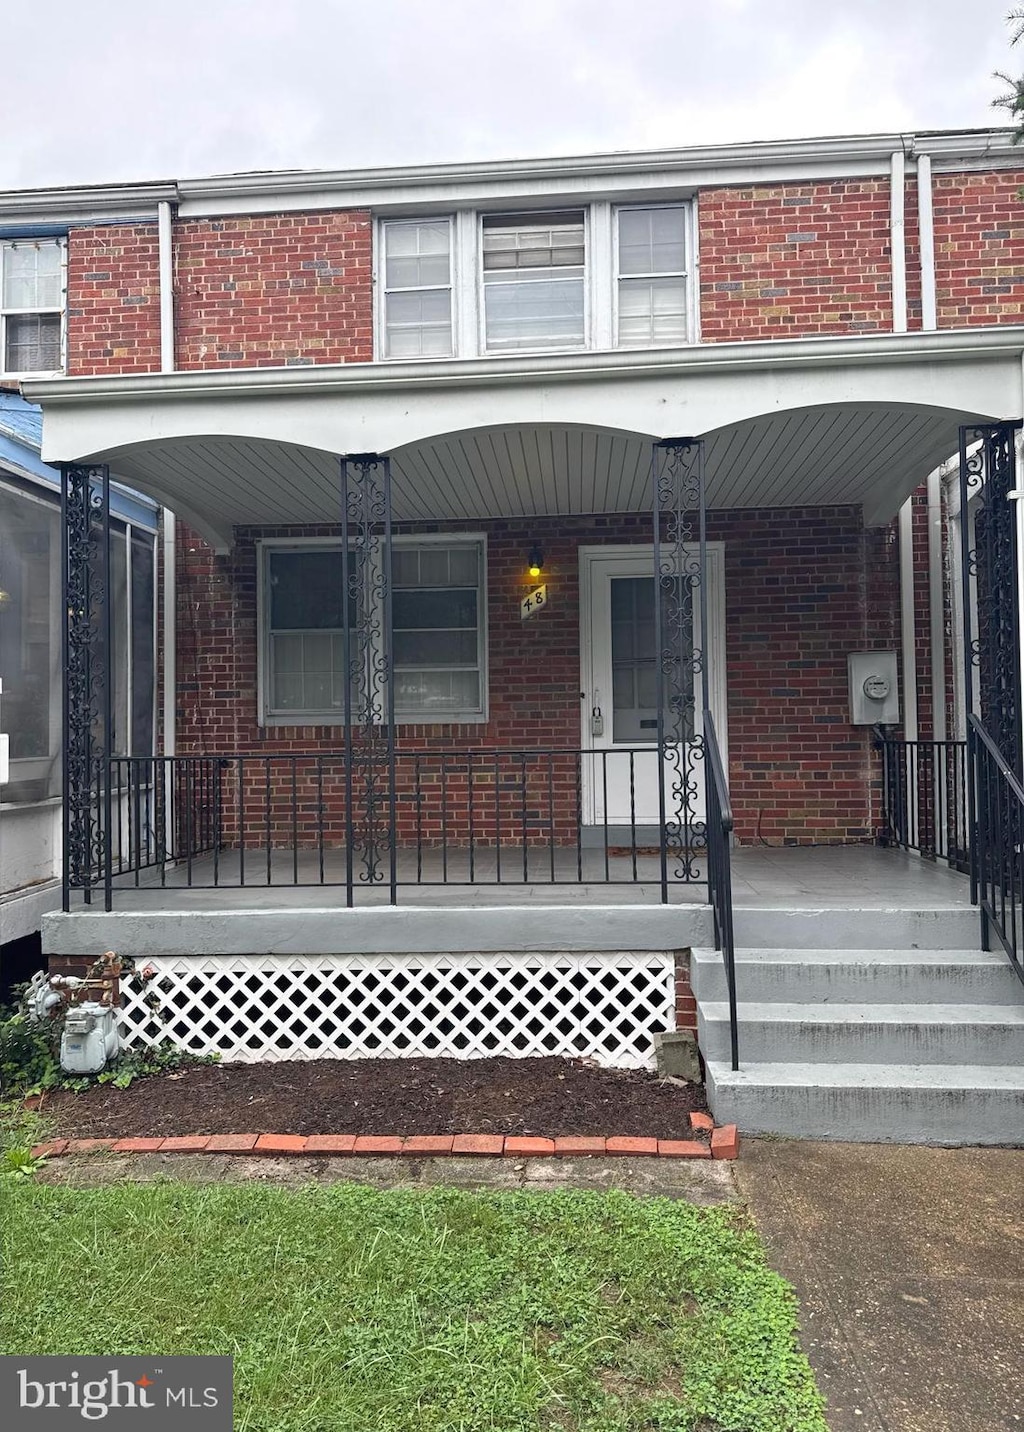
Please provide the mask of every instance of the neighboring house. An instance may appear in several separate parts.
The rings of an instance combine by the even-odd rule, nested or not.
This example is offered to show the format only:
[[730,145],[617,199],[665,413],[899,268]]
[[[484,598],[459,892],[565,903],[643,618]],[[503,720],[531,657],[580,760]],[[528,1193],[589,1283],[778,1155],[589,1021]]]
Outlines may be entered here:
[[[60,473],[40,462],[41,412],[14,392],[0,388],[0,731],[8,737],[9,777],[0,787],[0,978],[5,989],[31,965],[40,966],[39,939],[43,913],[60,906],[61,844],[61,737],[63,693],[61,654],[60,511]],[[155,536],[159,508],[146,498],[115,487],[111,501],[114,580],[113,599],[115,742],[126,750],[151,756],[154,748]],[[8,337],[8,354],[21,352]]]
[[[1024,349],[1024,171],[1010,131],[953,131],[345,172],[288,172],[0,195],[0,259],[13,279],[0,314],[6,364],[44,414],[44,454],[65,471],[69,567],[71,722],[66,913],[47,918],[46,944],[55,961],[119,943],[173,962],[179,1037],[241,1057],[399,1049],[577,1049],[607,1060],[646,1061],[652,1032],[675,1018],[696,1024],[685,950],[714,941],[705,881],[725,940],[723,785],[705,782],[717,756],[728,781],[739,848],[870,844],[886,831],[909,843],[906,811],[883,810],[873,721],[928,745],[961,735],[954,635],[958,602],[939,467],[956,454],[962,425],[992,494],[1012,471]],[[113,742],[88,574],[103,570],[102,489],[109,478],[127,483],[176,515],[175,566],[160,583],[178,618],[165,654],[158,759],[128,761]],[[1002,629],[990,660],[983,649],[980,709],[1017,718],[1019,675],[1006,681],[1014,641]],[[993,612],[1016,578],[994,568],[971,599]],[[700,1035],[715,1070],[711,1014]]]

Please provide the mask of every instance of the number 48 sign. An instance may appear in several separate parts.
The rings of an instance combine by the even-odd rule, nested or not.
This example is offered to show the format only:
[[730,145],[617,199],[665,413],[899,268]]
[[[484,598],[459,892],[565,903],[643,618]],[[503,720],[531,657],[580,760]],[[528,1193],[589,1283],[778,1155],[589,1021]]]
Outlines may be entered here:
[[547,603],[547,589],[546,584],[533,589],[521,602],[521,617],[524,621],[543,609]]

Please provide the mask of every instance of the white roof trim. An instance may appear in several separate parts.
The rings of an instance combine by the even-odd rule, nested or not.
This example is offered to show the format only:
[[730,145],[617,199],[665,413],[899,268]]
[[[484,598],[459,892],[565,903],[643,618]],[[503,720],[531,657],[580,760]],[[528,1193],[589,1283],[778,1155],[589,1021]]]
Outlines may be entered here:
[[674,349],[592,352],[527,358],[446,359],[412,363],[360,363],[270,368],[238,368],[124,375],[26,380],[22,385],[23,396],[46,407],[100,403],[108,399],[145,401],[183,399],[365,391],[406,392],[414,388],[448,388],[513,385],[519,383],[577,381],[593,376],[623,378],[669,375],[685,372],[747,372],[762,369],[829,367],[886,363],[998,358],[1024,353],[1024,324],[980,328],[747,342],[703,344]]
[[1013,130],[1001,129],[833,136],[571,156],[352,169],[263,171],[154,182],[60,187],[0,192],[0,221],[83,220],[92,217],[155,212],[159,201],[179,202],[182,213],[245,212],[317,205],[373,204],[423,201],[443,188],[450,203],[471,203],[475,191],[493,192],[495,186],[507,186],[511,195],[533,185],[556,194],[565,188],[643,189],[652,179],[680,187],[818,175],[881,172],[893,151],[932,154],[936,166],[944,169],[1024,165],[1024,153],[1012,144]]

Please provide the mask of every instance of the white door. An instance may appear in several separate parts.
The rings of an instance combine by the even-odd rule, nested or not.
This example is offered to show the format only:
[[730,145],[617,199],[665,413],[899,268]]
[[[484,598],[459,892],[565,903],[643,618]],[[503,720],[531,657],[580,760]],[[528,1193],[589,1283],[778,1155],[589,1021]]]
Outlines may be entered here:
[[[584,821],[588,825],[617,827],[616,838],[627,844],[636,827],[658,827],[660,819],[658,783],[660,765],[657,744],[657,643],[654,614],[653,550],[649,547],[602,547],[581,550],[582,665],[581,678],[582,744],[592,755],[584,757]],[[680,675],[685,695],[684,738],[675,761],[666,762],[664,774],[666,819],[674,820],[678,812],[680,771],[688,789],[687,803],[690,820],[704,820],[705,794],[703,759],[696,759],[688,738],[702,734],[701,676],[685,666]],[[721,742],[725,740],[723,611],[720,544],[708,544],[706,573],[709,638],[704,654],[709,666],[711,706]],[[694,601],[691,629],[683,638],[689,648],[703,648],[698,599]],[[673,717],[666,711],[666,730],[673,730]]]

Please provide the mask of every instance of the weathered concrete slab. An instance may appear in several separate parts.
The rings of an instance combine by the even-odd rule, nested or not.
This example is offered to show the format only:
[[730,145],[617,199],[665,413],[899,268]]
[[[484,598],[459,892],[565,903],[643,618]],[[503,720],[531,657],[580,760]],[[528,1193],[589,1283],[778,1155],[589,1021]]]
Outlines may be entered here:
[[767,1243],[774,1266],[795,1285],[801,1304],[802,1340],[828,1402],[831,1432],[998,1432],[1024,1426],[1021,1370],[1024,1366],[1024,1232],[1020,1212],[1024,1198],[1024,1150],[983,1148],[949,1149],[746,1139],[740,1161],[733,1165],[737,1183]]

